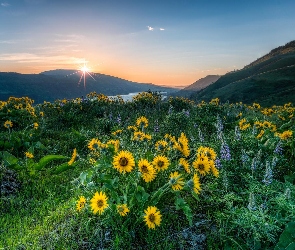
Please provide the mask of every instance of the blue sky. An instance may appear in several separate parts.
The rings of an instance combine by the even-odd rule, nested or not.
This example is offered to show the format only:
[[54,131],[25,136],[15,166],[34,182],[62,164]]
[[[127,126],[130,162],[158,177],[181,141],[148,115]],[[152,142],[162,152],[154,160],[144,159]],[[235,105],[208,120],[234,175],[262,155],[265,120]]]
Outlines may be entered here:
[[161,85],[180,86],[188,85],[209,74],[223,74],[232,70],[241,68],[267,53],[272,49],[295,39],[295,17],[294,13],[295,5],[295,0],[255,0],[217,0],[213,1],[207,0],[160,0],[154,1],[136,0],[86,0],[82,1],[74,0],[69,1],[57,0],[0,0],[0,71],[10,71],[24,73],[37,73],[47,70],[60,68],[71,69],[78,69],[85,60],[91,71],[111,75],[138,82],[150,82]]

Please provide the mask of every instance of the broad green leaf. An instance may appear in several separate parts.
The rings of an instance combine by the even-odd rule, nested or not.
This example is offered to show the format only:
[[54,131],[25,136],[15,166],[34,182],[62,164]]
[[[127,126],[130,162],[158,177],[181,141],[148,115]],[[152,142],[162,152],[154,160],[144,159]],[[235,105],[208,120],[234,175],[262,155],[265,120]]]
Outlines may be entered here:
[[35,163],[35,168],[36,170],[40,170],[44,167],[50,162],[54,160],[58,160],[65,159],[68,157],[61,155],[47,155],[40,159],[40,160],[36,165]]

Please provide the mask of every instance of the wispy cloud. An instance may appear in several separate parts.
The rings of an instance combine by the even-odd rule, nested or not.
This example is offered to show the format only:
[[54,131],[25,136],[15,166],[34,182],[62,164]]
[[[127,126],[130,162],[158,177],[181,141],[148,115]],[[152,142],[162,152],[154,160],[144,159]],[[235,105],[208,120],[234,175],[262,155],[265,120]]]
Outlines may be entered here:
[[14,40],[0,40],[0,44],[14,44],[17,42]]
[[155,29],[153,27],[149,26],[147,26],[147,27],[149,31],[153,31]]
[[164,28],[160,28],[160,31],[164,31],[165,29]]
[[6,2],[4,2],[2,3],[1,4],[2,7],[7,7],[11,5]]

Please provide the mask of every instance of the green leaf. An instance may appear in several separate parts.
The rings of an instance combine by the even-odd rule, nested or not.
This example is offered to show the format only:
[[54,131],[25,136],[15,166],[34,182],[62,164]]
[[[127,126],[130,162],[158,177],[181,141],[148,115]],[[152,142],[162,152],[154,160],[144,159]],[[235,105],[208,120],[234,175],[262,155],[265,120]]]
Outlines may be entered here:
[[142,186],[138,186],[136,191],[135,196],[138,201],[139,202],[143,202],[147,201],[148,197],[150,196],[145,190]]
[[64,163],[58,166],[57,167],[53,172],[55,174],[59,174],[69,169],[74,168],[77,164],[77,162],[75,162],[71,165],[70,166],[67,162],[65,163]]
[[68,157],[61,155],[47,155],[40,159],[39,163],[35,164],[35,168],[36,170],[40,170],[44,167],[50,162],[54,160],[58,160],[65,159]]
[[193,215],[191,209],[187,203],[186,204],[185,200],[179,197],[176,197],[175,204],[177,210],[182,210],[184,213],[185,214],[190,226],[192,226],[192,221]]
[[3,158],[4,164],[4,165],[9,167],[17,164],[19,160],[17,159],[19,158],[17,158],[8,152],[7,151],[3,151],[1,155],[2,160]]

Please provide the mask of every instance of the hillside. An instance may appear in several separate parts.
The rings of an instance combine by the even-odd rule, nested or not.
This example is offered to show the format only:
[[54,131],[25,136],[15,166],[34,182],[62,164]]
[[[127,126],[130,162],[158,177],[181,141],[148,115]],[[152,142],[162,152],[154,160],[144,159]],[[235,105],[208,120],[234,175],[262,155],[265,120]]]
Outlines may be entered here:
[[281,46],[272,50],[266,55],[249,64],[242,69],[237,71],[228,73],[218,79],[215,83],[196,93],[191,95],[191,99],[198,101],[204,100],[208,101],[216,97],[220,98],[222,102],[238,102],[249,103],[258,102],[269,107],[273,102],[279,105],[289,102],[295,102],[295,41],[292,41],[283,46]]
[[207,75],[207,76],[198,80],[192,84],[184,88],[179,91],[172,94],[172,96],[177,96],[188,97],[195,92],[199,91],[203,89],[213,83],[217,81],[220,77],[220,75]]
[[8,72],[0,72],[0,100],[6,100],[11,96],[18,97],[27,96],[35,100],[35,103],[40,103],[44,101],[48,101],[51,102],[57,99],[69,99],[84,96],[93,91],[107,95],[119,95],[128,94],[134,92],[140,92],[149,90],[154,91],[164,91],[170,93],[177,90],[176,89],[163,87],[151,84],[138,83],[103,74],[94,74],[93,79],[88,75],[86,75],[86,86],[84,89],[84,83],[83,78],[79,84],[79,81],[81,77],[81,73],[73,70],[59,70],[55,70],[43,72],[39,74],[23,74]]

